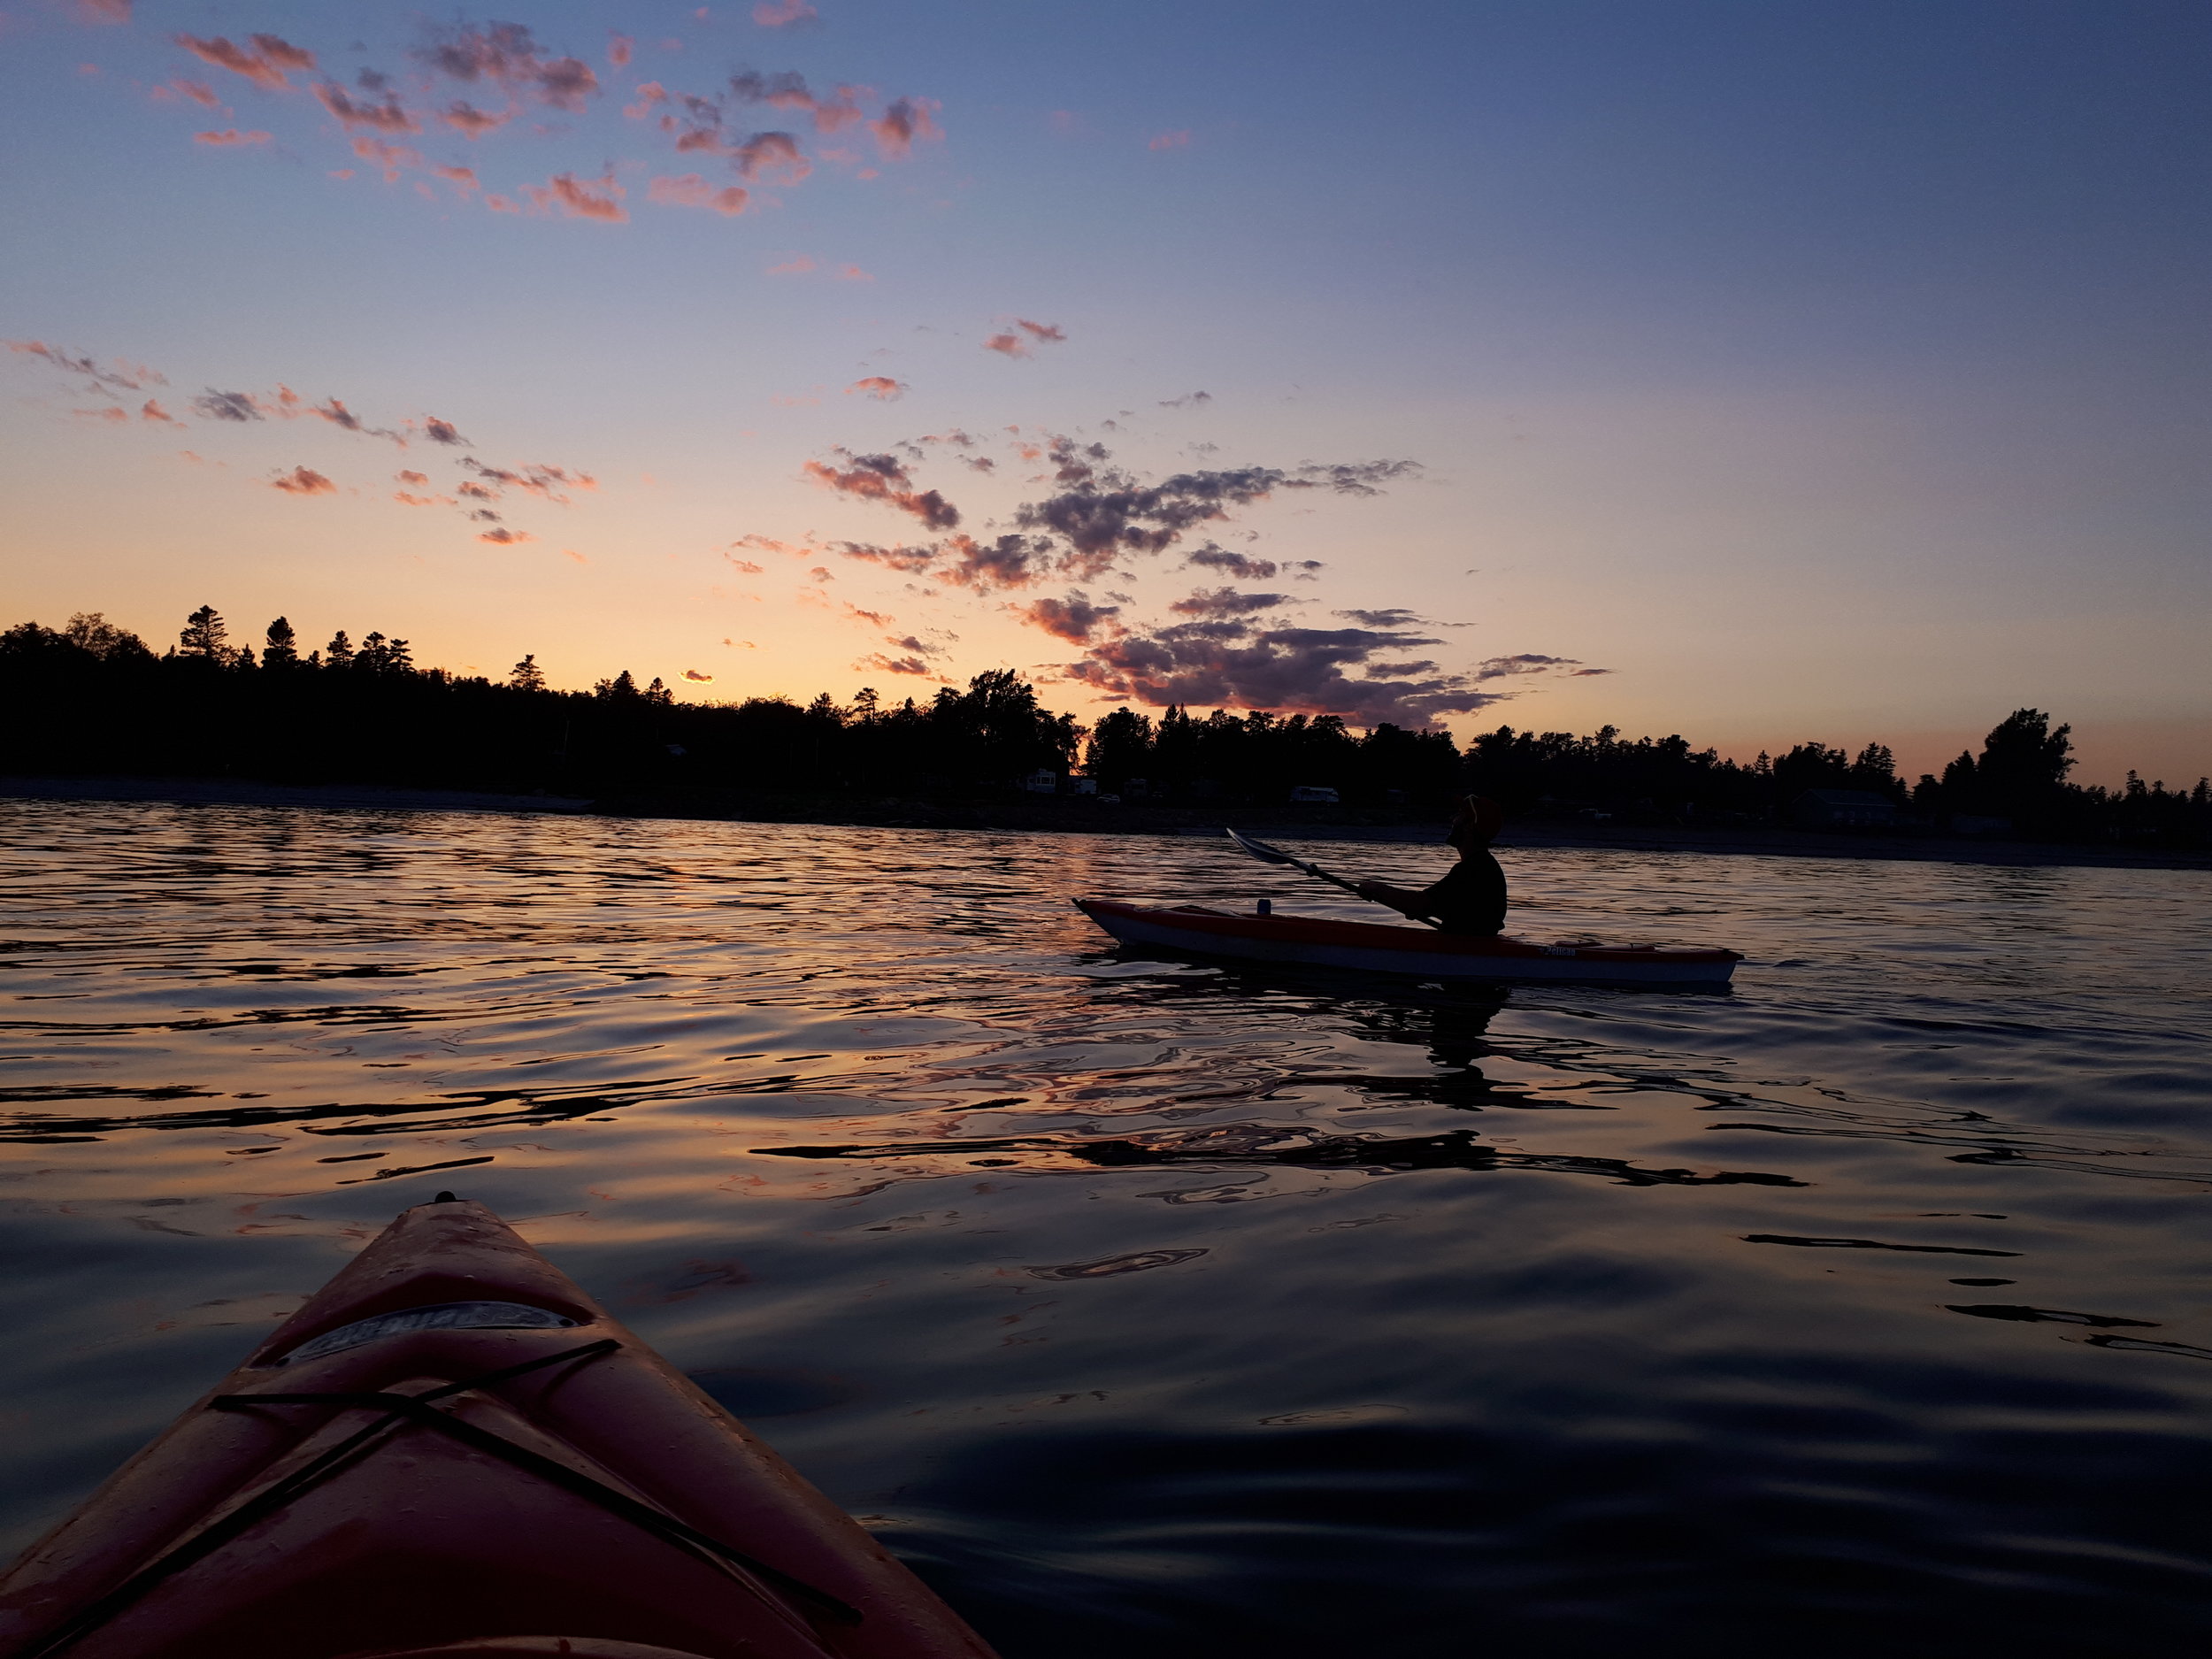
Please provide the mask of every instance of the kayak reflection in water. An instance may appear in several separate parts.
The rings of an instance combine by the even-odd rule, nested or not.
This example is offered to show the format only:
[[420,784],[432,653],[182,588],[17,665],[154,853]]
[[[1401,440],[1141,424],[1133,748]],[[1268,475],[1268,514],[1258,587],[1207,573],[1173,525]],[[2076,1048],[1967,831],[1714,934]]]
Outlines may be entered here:
[[1413,917],[1434,919],[1447,933],[1495,936],[1503,927],[1508,902],[1505,875],[1488,847],[1503,823],[1502,809],[1487,798],[1469,795],[1457,803],[1446,841],[1458,851],[1460,862],[1437,882],[1424,889],[1407,889],[1373,879],[1356,884],[1359,895]]

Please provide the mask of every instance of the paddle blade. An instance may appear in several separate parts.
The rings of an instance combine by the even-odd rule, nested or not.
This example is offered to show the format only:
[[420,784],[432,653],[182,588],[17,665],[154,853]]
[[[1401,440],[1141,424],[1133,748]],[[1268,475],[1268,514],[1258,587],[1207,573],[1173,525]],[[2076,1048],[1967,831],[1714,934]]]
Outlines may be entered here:
[[1266,863],[1302,867],[1297,859],[1264,842],[1245,835],[1231,827],[1225,833],[1243,851]]

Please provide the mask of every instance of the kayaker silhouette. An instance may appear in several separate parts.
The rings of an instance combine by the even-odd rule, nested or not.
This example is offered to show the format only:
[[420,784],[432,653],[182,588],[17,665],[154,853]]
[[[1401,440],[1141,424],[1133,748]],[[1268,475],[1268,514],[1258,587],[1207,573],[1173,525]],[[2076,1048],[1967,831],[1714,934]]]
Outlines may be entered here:
[[1503,813],[1498,803],[1485,797],[1468,796],[1458,802],[1445,841],[1458,851],[1459,861],[1443,878],[1425,889],[1404,889],[1379,880],[1360,881],[1355,888],[1361,896],[1389,906],[1409,917],[1432,918],[1448,934],[1495,935],[1502,929],[1509,900],[1504,874],[1488,846],[1503,824]]

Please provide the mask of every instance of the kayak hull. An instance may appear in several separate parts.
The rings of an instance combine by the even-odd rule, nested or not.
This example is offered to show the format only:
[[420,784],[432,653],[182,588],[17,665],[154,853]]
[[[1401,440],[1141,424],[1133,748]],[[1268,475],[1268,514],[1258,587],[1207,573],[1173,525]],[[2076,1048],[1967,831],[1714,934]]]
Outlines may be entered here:
[[1089,899],[1074,901],[1078,909],[1121,943],[1247,961],[1442,979],[1705,986],[1726,985],[1741,956],[1732,950],[1583,945],[1542,946],[1513,938],[1448,934],[1436,930],[1277,915],[1235,914],[1194,906],[1160,908]]
[[566,1654],[607,1659],[990,1659],[987,1647],[860,1527],[481,1206],[456,1200],[409,1210],[233,1373],[0,1578],[0,1659],[379,1659],[405,1655]]

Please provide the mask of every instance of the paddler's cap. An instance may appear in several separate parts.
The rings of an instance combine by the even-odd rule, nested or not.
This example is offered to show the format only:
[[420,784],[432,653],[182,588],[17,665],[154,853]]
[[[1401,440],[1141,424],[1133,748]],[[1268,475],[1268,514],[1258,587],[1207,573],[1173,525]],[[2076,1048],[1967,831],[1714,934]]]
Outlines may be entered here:
[[1470,827],[1484,843],[1493,840],[1502,827],[1505,814],[1499,803],[1486,797],[1466,796],[1456,803],[1448,840],[1456,842]]

